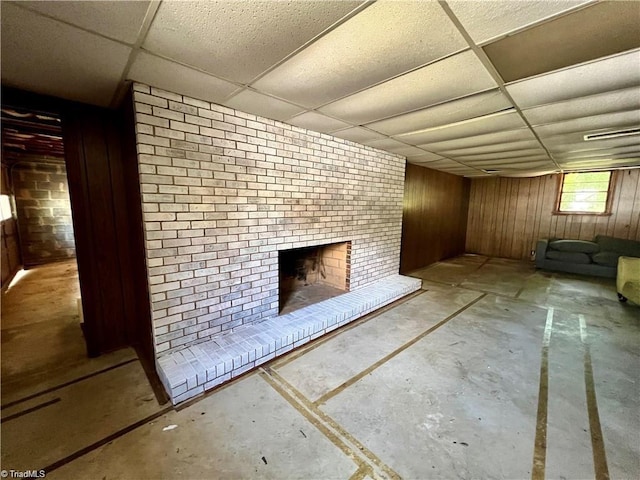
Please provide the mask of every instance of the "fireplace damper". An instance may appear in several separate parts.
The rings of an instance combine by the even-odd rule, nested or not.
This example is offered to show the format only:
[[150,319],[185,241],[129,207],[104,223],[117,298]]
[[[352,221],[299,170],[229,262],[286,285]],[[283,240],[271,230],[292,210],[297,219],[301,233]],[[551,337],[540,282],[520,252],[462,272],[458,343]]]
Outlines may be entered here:
[[326,299],[331,298],[349,291],[350,277],[350,264],[351,242],[344,242],[279,251],[279,313],[284,314]]

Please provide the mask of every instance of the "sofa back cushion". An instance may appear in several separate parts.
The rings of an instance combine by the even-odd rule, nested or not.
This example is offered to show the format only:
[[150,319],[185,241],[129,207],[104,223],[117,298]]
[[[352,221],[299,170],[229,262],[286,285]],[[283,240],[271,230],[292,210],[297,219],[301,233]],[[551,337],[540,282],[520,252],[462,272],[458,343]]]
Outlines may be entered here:
[[556,240],[549,243],[550,248],[564,252],[573,252],[589,254],[595,253],[600,251],[600,247],[597,243],[588,241],[580,240],[572,240],[569,239],[565,240]]
[[578,264],[591,264],[591,259],[588,254],[581,252],[569,252],[557,250],[553,250],[549,249],[546,253],[546,258],[563,262]]
[[640,241],[636,241],[617,238],[601,235],[597,235],[594,240],[600,247],[600,252],[615,252],[625,256],[640,257]]
[[607,251],[603,251],[593,255],[592,258],[593,262],[599,265],[607,266],[612,267],[617,267],[618,259],[621,255],[620,253],[616,252]]

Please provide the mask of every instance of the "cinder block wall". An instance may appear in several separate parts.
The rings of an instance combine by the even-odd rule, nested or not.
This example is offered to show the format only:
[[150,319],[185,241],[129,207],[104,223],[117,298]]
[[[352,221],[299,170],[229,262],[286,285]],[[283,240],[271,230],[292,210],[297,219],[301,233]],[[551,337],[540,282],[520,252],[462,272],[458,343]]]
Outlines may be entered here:
[[351,265],[351,291],[399,271],[405,158],[332,137],[136,83],[134,87],[138,156],[143,204],[143,218],[154,330],[157,354],[201,341],[240,325],[276,316],[278,312],[278,250],[352,240]]
[[64,161],[57,162],[31,160],[18,162],[12,169],[12,182],[16,205],[22,259],[25,266],[32,266],[75,257],[75,247],[68,185]]

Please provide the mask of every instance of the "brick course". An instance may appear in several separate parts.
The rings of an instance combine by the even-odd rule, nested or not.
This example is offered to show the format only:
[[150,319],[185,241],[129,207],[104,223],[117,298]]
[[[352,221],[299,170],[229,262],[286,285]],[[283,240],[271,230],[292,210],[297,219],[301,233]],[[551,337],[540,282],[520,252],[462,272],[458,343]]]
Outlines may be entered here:
[[134,90],[138,152],[148,273],[157,354],[167,353],[203,341],[239,326],[277,317],[278,308],[278,250],[347,241],[352,241],[350,288],[354,290],[398,272],[400,249],[405,158],[322,134],[136,83]]

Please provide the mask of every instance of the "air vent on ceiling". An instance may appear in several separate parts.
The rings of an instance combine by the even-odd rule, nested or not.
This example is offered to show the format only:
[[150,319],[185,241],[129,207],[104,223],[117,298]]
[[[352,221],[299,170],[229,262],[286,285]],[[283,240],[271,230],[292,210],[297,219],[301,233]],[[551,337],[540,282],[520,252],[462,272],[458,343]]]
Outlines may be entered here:
[[588,141],[608,139],[640,134],[640,128],[628,128],[624,129],[606,132],[596,133],[584,135],[584,141]]
[[499,171],[501,170],[491,169],[482,169],[482,171],[488,174],[497,173],[501,172]]

